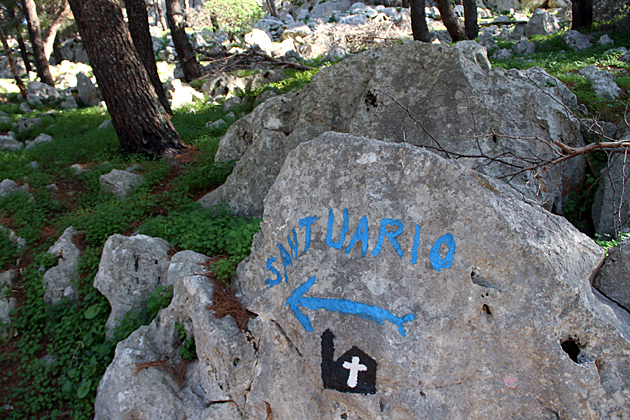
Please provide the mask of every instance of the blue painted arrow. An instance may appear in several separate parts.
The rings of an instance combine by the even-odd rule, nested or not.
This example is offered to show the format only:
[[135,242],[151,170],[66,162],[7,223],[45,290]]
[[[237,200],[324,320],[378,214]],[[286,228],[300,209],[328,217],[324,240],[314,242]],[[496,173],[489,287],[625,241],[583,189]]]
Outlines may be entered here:
[[377,306],[371,306],[344,299],[328,299],[308,297],[302,297],[312,286],[316,280],[314,276],[296,288],[293,293],[287,300],[287,304],[294,313],[297,318],[307,331],[314,332],[309,318],[301,312],[300,306],[313,310],[322,309],[330,311],[335,311],[344,314],[350,314],[357,315],[381,324],[386,320],[398,326],[399,331],[404,338],[406,334],[403,324],[415,319],[415,314],[410,314],[406,315],[401,318],[397,317],[390,312]]

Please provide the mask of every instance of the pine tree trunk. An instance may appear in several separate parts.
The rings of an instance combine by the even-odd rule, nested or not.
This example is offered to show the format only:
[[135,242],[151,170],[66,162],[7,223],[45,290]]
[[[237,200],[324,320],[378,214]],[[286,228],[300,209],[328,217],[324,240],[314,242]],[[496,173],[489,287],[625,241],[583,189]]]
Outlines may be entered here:
[[23,60],[27,73],[31,72],[32,70],[25,43],[21,34],[21,25],[17,20],[13,8],[8,7],[7,10],[7,15],[13,22],[11,26],[15,27],[16,33],[16,39],[18,43],[20,51],[20,54]]
[[168,113],[172,114],[169,103],[166,97],[163,86],[158,74],[148,22],[148,15],[146,7],[145,0],[125,0],[129,25],[129,30],[134,44],[141,60],[147,72],[153,86],[163,106]]
[[439,9],[442,20],[453,42],[456,42],[467,39],[464,32],[457,23],[457,19],[454,14],[452,6],[450,0],[436,0],[436,4],[438,9]]
[[163,31],[165,31],[169,28],[165,19],[164,12],[161,6],[161,0],[155,0],[155,5],[157,14]]
[[57,35],[54,40],[53,45],[53,49],[52,56],[54,57],[56,64],[60,64],[63,60],[63,57],[61,51],[61,47],[58,34]]
[[4,32],[0,26],[0,41],[6,53],[9,63],[10,68],[14,76],[14,78],[24,100],[27,98],[27,93],[26,88],[19,75],[17,71],[17,68],[10,49]]
[[43,44],[39,20],[34,0],[22,0],[24,13],[28,24],[30,38],[33,51],[36,70],[41,81],[51,86],[55,86],[50,72],[48,60],[44,52]]
[[44,53],[47,59],[49,59],[51,55],[53,50],[53,46],[57,32],[62,24],[64,19],[70,11],[70,8],[67,0],[63,0],[53,20],[48,27],[44,32],[43,39],[43,45]]
[[572,5],[572,29],[577,29],[583,27],[587,27],[593,24],[593,7],[592,0],[573,0]]
[[185,32],[185,22],[181,7],[180,0],[166,0],[166,11],[168,24],[170,29],[174,46],[186,81],[190,81],[201,76],[199,65],[192,47]]
[[270,13],[271,13],[272,16],[277,18],[279,17],[278,14],[277,10],[275,6],[275,1],[273,0],[266,0],[267,5]]
[[428,28],[426,21],[425,8],[425,0],[410,0],[411,14],[411,22],[413,35],[413,39],[424,42],[430,42],[430,36]]
[[162,106],[144,67],[138,56],[118,3],[110,0],[69,0],[70,5],[95,75],[111,116],[113,125],[120,139],[123,149],[129,153],[144,152],[160,156],[164,155],[169,156],[174,155],[179,150],[185,148],[168,115]]
[[477,38],[479,30],[477,10],[476,0],[463,0],[464,13],[465,25],[465,33],[468,39],[473,40]]

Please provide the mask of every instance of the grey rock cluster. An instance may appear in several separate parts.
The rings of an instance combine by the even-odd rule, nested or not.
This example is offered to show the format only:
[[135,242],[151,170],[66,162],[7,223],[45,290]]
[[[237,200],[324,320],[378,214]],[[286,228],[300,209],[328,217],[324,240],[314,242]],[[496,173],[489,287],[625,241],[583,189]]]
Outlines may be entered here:
[[17,301],[15,298],[6,296],[13,286],[13,284],[18,278],[18,270],[14,269],[0,273],[0,338],[8,338],[11,325],[10,311],[16,308]]
[[[257,314],[242,333],[230,317],[217,319],[206,309],[212,302],[213,287],[197,264],[206,258],[188,251],[175,254],[167,275],[174,286],[174,300],[151,325],[141,328],[117,346],[116,356],[100,382],[96,402],[96,419],[285,418],[427,419],[508,418],[516,412],[522,418],[561,417],[587,419],[620,417],[630,409],[628,363],[630,320],[628,313],[591,288],[589,281],[604,259],[603,250],[563,219],[525,202],[513,189],[460,164],[408,144],[389,143],[337,133],[328,133],[292,149],[266,199],[261,232],[255,237],[251,255],[239,266],[234,288],[247,309]],[[164,369],[149,367],[132,376],[137,363],[166,360],[173,369],[180,365],[178,336],[173,331],[177,321],[195,338],[197,359],[189,364],[181,385]]]
[[[320,71],[299,94],[291,93],[269,99],[247,116],[233,124],[222,139],[216,156],[216,160],[240,159],[226,183],[200,200],[204,206],[211,206],[225,200],[241,215],[262,215],[262,202],[281,167],[288,152],[300,143],[310,140],[329,130],[357,134],[392,142],[405,142],[446,154],[451,153],[478,157],[458,159],[462,163],[490,176],[501,176],[514,172],[514,166],[485,158],[506,153],[523,158],[533,155],[551,157],[555,153],[540,141],[527,141],[522,138],[559,139],[578,146],[582,140],[578,128],[579,123],[561,104],[576,105],[575,96],[560,82],[536,67],[526,71],[491,69],[484,48],[473,42],[460,42],[453,47],[414,42],[403,45],[361,53]],[[548,208],[561,209],[567,191],[579,184],[583,176],[583,162],[578,159],[549,173],[539,180],[523,172],[510,180],[510,184],[528,198],[542,202]]]

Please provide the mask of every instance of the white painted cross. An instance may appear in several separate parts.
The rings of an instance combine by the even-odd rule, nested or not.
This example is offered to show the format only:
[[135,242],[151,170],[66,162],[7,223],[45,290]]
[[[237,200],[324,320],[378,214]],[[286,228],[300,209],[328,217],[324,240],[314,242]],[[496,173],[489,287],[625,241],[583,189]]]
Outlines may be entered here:
[[350,371],[349,376],[347,382],[348,387],[353,388],[357,387],[358,377],[358,371],[366,371],[367,367],[364,365],[359,363],[360,361],[359,357],[353,355],[352,362],[344,362],[342,366]]

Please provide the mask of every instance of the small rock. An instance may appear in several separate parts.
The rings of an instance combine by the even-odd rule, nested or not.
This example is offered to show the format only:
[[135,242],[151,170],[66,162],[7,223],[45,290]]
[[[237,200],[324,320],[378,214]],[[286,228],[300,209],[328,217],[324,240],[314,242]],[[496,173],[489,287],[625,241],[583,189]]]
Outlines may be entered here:
[[78,173],[86,173],[90,171],[82,165],[80,164],[73,164],[75,165],[71,165],[70,168],[73,169]]
[[91,79],[82,72],[77,74],[77,87],[79,94],[79,99],[87,106],[94,106],[100,103],[100,100],[97,88],[92,82]]
[[552,14],[542,9],[536,9],[525,28],[525,35],[529,37],[536,35],[550,35],[556,33],[560,28],[556,17]]
[[28,113],[32,112],[32,109],[30,108],[26,102],[24,102],[20,104],[19,108],[20,112],[24,113]]
[[56,184],[52,183],[47,186],[47,190],[50,192],[56,192],[60,189],[59,188]]
[[12,180],[8,179],[4,179],[0,184],[0,196],[3,196],[13,192],[23,192],[28,193],[29,186],[26,183],[19,187],[18,184]]
[[135,187],[141,185],[144,180],[143,176],[116,169],[114,169],[109,173],[100,176],[100,185],[106,190],[120,197],[122,197],[130,195]]
[[7,150],[19,150],[23,148],[24,144],[16,140],[14,132],[10,131],[5,135],[0,135],[0,149]]
[[111,119],[107,119],[109,120],[102,121],[104,122],[100,124],[98,128],[101,129],[105,129],[113,125]]
[[236,96],[232,96],[227,99],[226,100],[223,105],[223,109],[226,111],[232,110],[234,108],[242,104],[242,100],[240,97]]
[[33,118],[20,117],[16,123],[14,123],[14,127],[21,133],[22,132],[42,125],[42,119],[37,117]]
[[262,50],[268,54],[271,55],[275,48],[272,40],[270,36],[265,32],[259,29],[255,28],[251,32],[245,35],[244,38],[245,43],[253,47],[258,46]]
[[43,106],[43,102],[41,100],[38,96],[31,93],[29,93],[27,94],[27,98],[26,100],[29,105],[34,107]]
[[226,117],[224,118],[228,119],[232,119],[236,118],[236,114],[234,112],[230,112],[224,116]]
[[206,128],[213,130],[219,128],[227,123],[224,120],[220,119],[215,121],[210,121],[206,122]]
[[534,53],[535,53],[535,43],[527,40],[528,39],[521,39],[518,43],[514,45],[513,49],[514,49],[515,54],[520,55],[530,55]]
[[60,105],[62,109],[73,109],[78,107],[78,105],[76,99],[72,96],[68,96]]
[[614,45],[614,41],[606,34],[602,36],[601,36],[597,43],[597,44],[602,45]]
[[30,141],[26,141],[25,145],[25,149],[30,149],[36,146],[41,144],[50,142],[54,140],[55,139],[51,136],[47,134],[41,133],[40,135],[33,140]]
[[75,295],[75,287],[74,282],[78,277],[78,260],[80,256],[80,251],[72,241],[73,237],[80,232],[76,231],[71,225],[63,233],[53,246],[49,248],[48,253],[58,257],[58,264],[46,271],[43,277],[42,285],[44,292],[44,301],[50,305],[55,305],[64,298],[73,298]]
[[507,49],[498,49],[493,53],[492,58],[499,59],[508,59],[508,58],[512,57],[513,53],[511,50]]
[[591,47],[591,41],[589,37],[581,34],[581,33],[575,30],[571,30],[562,35],[562,39],[573,49],[577,51],[585,49]]

